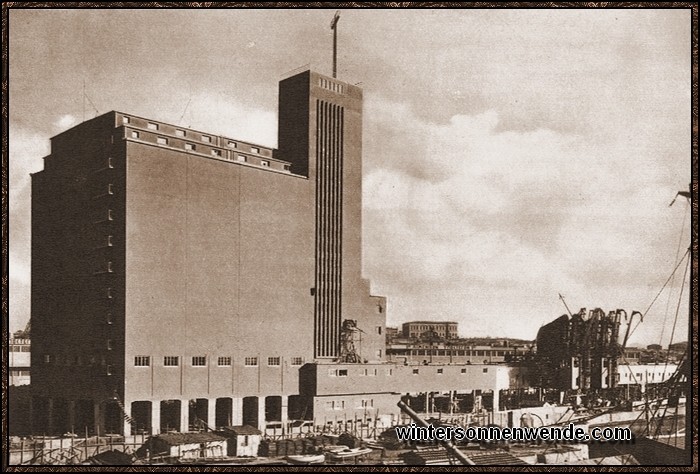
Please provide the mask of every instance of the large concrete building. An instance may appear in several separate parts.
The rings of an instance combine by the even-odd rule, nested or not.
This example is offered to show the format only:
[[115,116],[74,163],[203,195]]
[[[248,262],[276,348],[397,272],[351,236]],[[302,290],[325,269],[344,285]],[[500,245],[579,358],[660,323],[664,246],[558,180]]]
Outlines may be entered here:
[[[263,428],[266,422],[308,417],[313,402],[299,392],[299,368],[309,362],[343,360],[349,350],[363,362],[381,362],[384,358],[385,298],[370,295],[369,282],[361,276],[362,91],[357,87],[307,70],[279,82],[279,146],[278,150],[118,112],[104,114],[53,137],[43,170],[32,176],[32,309],[33,423],[50,433],[88,427],[98,433],[176,429],[186,431],[204,422],[210,426],[249,424]],[[356,321],[352,334],[342,334],[344,320]]]

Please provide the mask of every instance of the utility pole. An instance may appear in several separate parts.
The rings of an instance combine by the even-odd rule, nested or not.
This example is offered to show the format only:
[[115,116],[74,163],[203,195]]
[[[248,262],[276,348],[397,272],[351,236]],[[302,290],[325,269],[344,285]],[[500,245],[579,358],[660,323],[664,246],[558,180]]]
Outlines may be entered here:
[[333,31],[333,62],[332,77],[335,78],[337,77],[337,25],[339,18],[339,11],[336,11],[334,16],[331,22],[330,26]]

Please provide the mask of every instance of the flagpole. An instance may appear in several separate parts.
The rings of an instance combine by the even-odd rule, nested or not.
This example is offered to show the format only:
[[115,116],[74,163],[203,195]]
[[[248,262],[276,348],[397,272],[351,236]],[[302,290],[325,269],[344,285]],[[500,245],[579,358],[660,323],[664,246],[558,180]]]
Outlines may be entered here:
[[335,78],[337,77],[337,25],[339,18],[339,11],[336,12],[331,22],[331,28],[333,31],[333,62],[332,77]]

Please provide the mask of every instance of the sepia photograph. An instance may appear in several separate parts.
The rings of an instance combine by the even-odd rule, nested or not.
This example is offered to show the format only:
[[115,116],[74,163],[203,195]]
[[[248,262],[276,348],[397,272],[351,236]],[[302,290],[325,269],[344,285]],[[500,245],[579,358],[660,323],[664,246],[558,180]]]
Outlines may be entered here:
[[625,3],[563,2],[546,6],[389,2],[296,4],[194,3],[61,8],[11,1],[3,4],[3,227],[4,293],[3,471],[64,466],[109,466],[283,470],[299,465],[340,471],[347,467],[469,466],[547,471],[565,466],[669,466],[697,470],[697,300],[697,134],[698,6],[678,1],[664,8]]

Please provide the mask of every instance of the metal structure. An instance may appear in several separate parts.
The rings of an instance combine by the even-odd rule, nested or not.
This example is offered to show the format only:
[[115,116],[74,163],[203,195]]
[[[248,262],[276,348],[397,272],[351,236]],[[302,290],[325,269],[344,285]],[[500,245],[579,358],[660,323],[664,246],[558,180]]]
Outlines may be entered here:
[[356,348],[356,341],[361,342],[361,336],[362,330],[357,325],[357,320],[343,320],[341,331],[341,344],[339,362],[344,363],[361,363],[362,361],[361,357]]
[[337,77],[337,24],[339,20],[339,13],[337,10],[331,22],[330,27],[333,31],[333,64],[332,77],[335,78]]
[[[464,465],[475,465],[475,463],[471,460],[451,442],[447,440],[440,440],[440,444],[441,444]],[[402,401],[398,401],[397,406],[413,420],[419,426],[427,428],[429,425],[426,421],[419,417],[417,413],[415,412]]]
[[543,386],[565,390],[575,388],[584,391],[591,389],[612,388],[618,384],[616,378],[618,359],[623,354],[624,344],[619,343],[619,329],[622,315],[627,321],[627,313],[620,308],[607,314],[599,308],[588,311],[583,307],[579,312],[570,316],[564,315],[541,328],[537,336],[537,368],[540,373]]

